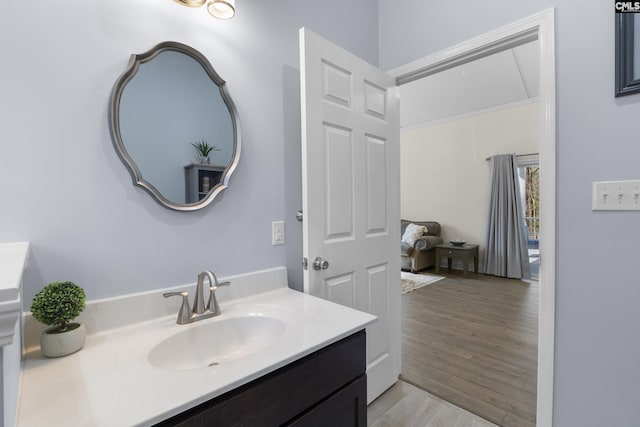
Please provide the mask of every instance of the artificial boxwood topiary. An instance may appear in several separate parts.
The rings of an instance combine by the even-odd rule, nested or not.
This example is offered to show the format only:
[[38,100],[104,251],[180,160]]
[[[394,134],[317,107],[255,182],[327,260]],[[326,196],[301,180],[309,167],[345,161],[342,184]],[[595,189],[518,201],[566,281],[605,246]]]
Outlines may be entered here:
[[31,311],[36,319],[42,323],[49,326],[58,325],[58,327],[48,332],[53,333],[64,332],[75,329],[78,325],[68,323],[79,315],[84,309],[86,305],[86,297],[84,289],[70,281],[65,282],[53,282],[44,287],[41,291],[37,293],[33,300]]

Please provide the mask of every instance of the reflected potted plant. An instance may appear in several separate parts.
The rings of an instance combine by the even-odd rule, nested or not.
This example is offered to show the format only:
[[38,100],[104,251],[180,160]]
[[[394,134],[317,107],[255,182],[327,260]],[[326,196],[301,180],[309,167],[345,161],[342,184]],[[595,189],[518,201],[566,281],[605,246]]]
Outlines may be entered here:
[[59,357],[74,353],[81,349],[85,343],[86,331],[84,326],[79,323],[69,323],[83,312],[86,305],[86,296],[83,288],[69,281],[64,282],[54,282],[50,283],[37,293],[33,300],[31,311],[36,320],[50,327],[41,334],[41,353],[46,357]]
[[200,162],[203,164],[210,164],[210,160],[209,155],[212,151],[222,151],[215,146],[209,145],[204,139],[195,143],[190,143],[195,149],[197,153],[200,158]]

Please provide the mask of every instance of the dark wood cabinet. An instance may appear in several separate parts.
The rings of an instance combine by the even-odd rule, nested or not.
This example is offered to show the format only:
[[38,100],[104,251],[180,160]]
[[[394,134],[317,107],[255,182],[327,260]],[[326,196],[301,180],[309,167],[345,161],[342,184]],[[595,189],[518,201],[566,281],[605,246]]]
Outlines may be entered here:
[[364,331],[360,331],[338,342],[328,346],[262,377],[158,424],[156,426],[169,426],[192,427],[200,426],[241,427],[258,427],[281,426],[310,427],[330,426],[335,427],[366,427],[366,336]]
[[212,189],[219,183],[225,168],[226,167],[211,165],[194,163],[189,165],[185,166],[185,185],[186,203],[193,203],[200,200]]

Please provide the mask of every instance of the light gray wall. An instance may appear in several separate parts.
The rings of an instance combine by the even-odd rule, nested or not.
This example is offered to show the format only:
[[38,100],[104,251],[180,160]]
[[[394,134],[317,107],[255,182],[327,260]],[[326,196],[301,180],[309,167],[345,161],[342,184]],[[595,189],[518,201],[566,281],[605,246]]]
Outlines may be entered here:
[[[291,286],[301,287],[301,225],[295,221],[295,211],[301,207],[300,180],[300,137],[298,28],[304,25],[372,62],[377,63],[377,7],[368,0],[314,2],[294,0],[239,0],[236,17],[229,21],[215,20],[202,9],[185,8],[172,1],[128,0],[51,2],[40,0],[28,3],[0,2],[0,39],[10,41],[4,44],[0,81],[0,242],[32,241],[30,262],[24,282],[25,308],[29,307],[34,294],[49,281],[72,280],[86,289],[89,300],[193,282],[199,270],[210,269],[223,276],[284,265],[291,269]],[[202,51],[225,81],[238,109],[243,141],[241,160],[229,187],[211,207],[194,213],[181,213],[162,208],[145,192],[133,186],[129,174],[114,151],[108,129],[107,110],[111,88],[128,63],[130,53],[140,53],[165,40],[179,41]],[[286,220],[287,245],[271,247],[271,221]]]
[[402,1],[380,0],[380,64],[385,70],[396,67],[552,6],[556,7],[557,73],[557,275],[554,425],[560,427],[638,426],[638,396],[640,349],[640,311],[638,307],[640,296],[637,243],[640,239],[640,212],[591,212],[591,181],[640,178],[640,148],[637,125],[640,114],[640,94],[621,99],[614,98],[614,2],[589,2],[570,0],[531,2],[504,0],[485,2],[462,0],[454,3],[412,0]]

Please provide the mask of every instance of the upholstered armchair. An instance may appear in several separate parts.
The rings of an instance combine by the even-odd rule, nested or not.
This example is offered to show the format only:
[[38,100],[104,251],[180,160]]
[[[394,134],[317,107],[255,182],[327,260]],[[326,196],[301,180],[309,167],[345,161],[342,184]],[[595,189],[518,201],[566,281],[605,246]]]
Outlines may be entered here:
[[408,225],[412,223],[421,226],[425,226],[427,229],[426,233],[416,238],[412,244],[401,240],[401,269],[415,272],[435,265],[435,246],[444,242],[440,237],[441,227],[438,222],[431,221],[421,222],[415,221],[401,220],[401,236],[404,235]]

